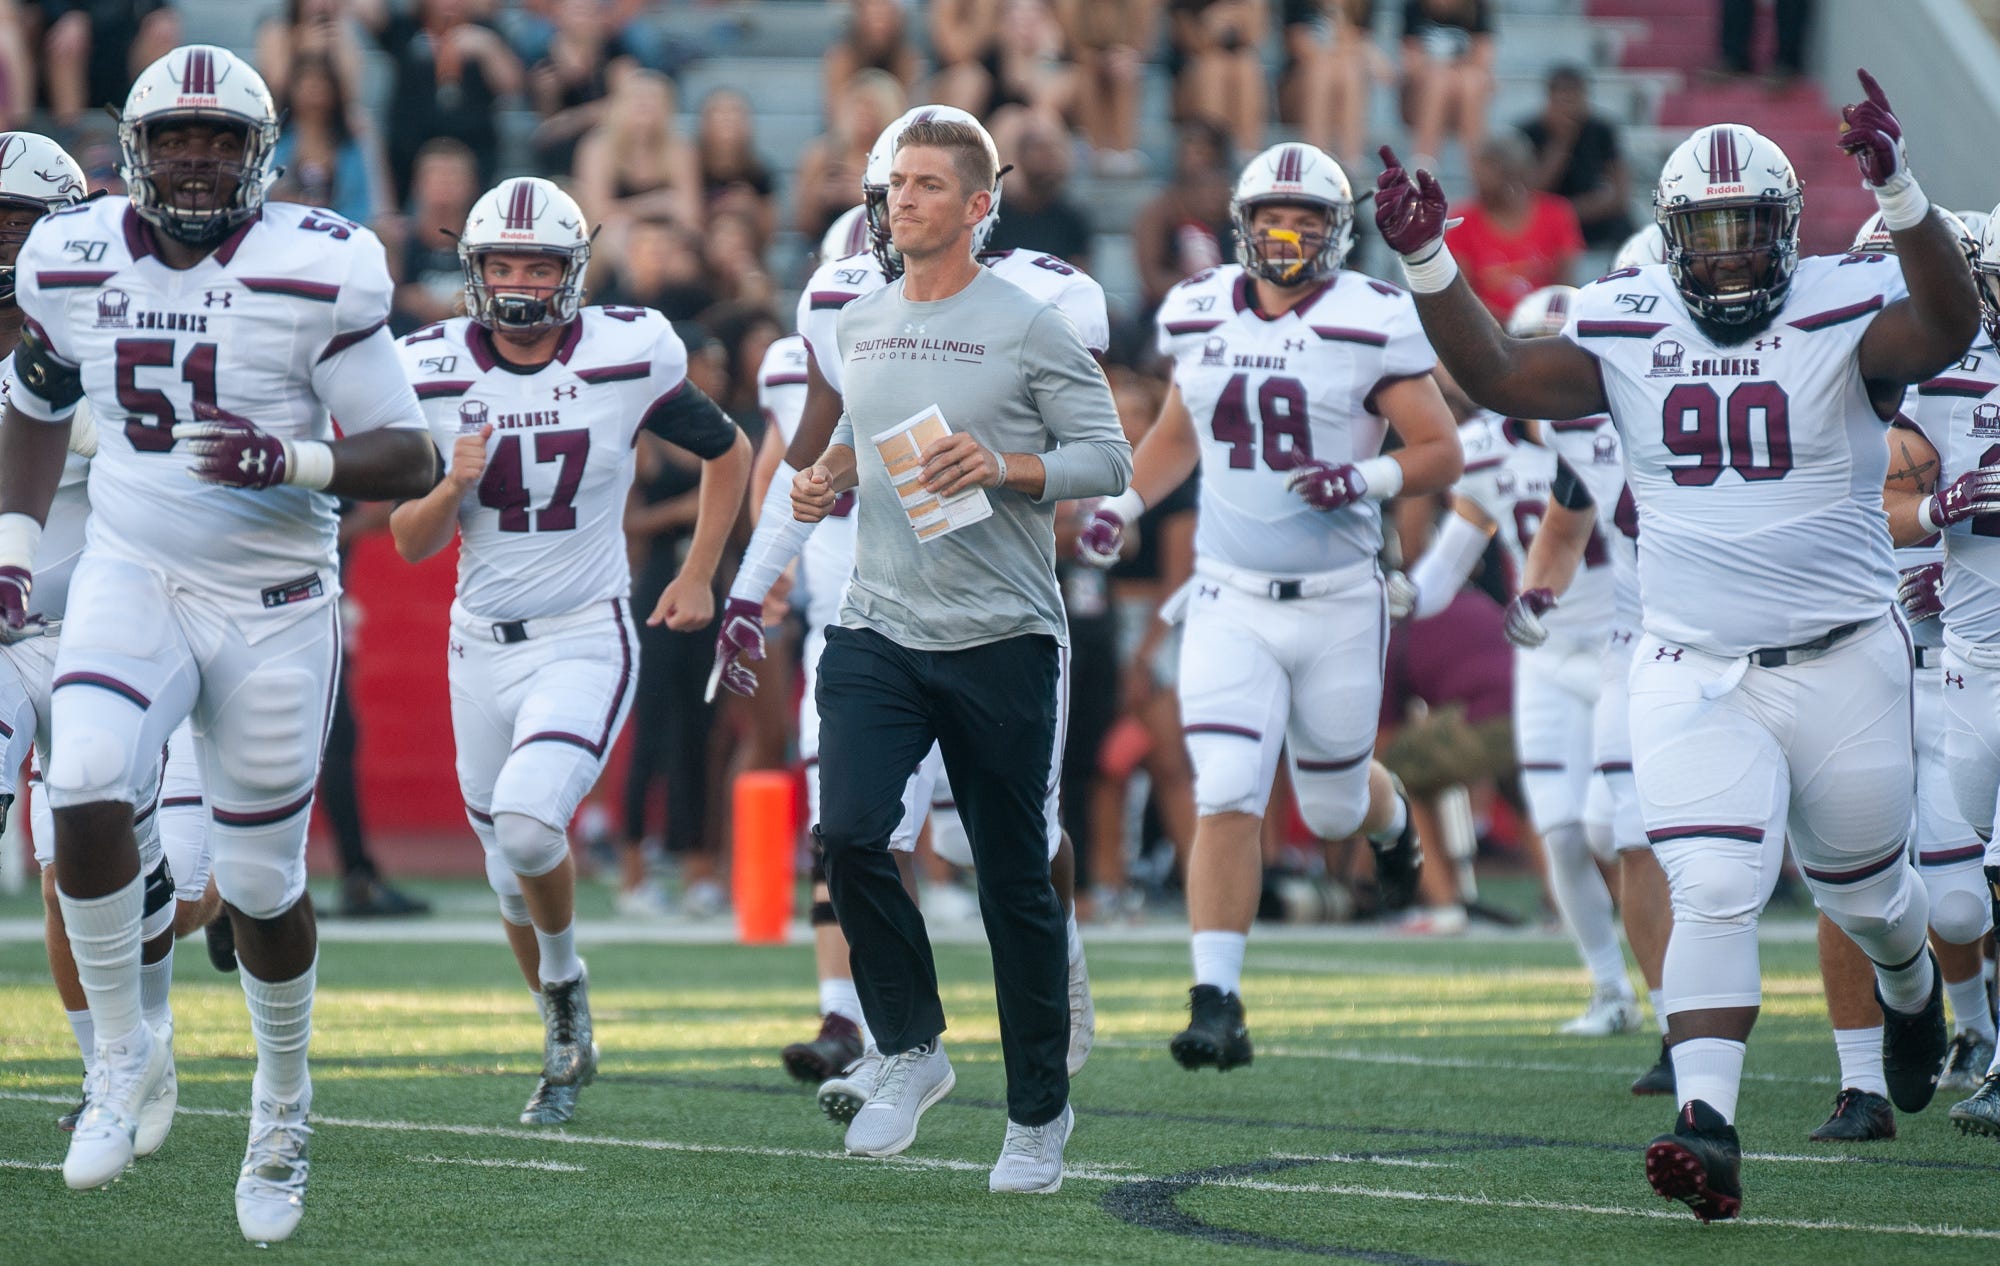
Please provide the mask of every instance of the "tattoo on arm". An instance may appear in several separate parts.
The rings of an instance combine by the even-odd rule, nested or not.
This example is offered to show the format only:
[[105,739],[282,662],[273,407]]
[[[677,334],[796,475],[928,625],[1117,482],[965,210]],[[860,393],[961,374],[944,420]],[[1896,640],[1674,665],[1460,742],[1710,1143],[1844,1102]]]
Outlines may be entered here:
[[1913,484],[1918,491],[1927,492],[1932,490],[1935,482],[1933,475],[1939,465],[1936,459],[1920,463],[1916,461],[1907,442],[1899,441],[1898,446],[1903,462],[1901,467],[1891,472],[1891,480]]

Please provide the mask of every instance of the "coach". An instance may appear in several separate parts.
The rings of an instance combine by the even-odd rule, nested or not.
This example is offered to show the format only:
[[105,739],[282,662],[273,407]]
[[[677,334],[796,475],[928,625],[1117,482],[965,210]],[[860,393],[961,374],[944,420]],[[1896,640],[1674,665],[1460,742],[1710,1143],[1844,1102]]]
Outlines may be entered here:
[[[895,1155],[913,1142],[920,1113],[950,1090],[955,1079],[938,1038],[945,1024],[926,927],[887,850],[909,777],[937,741],[974,853],[981,908],[993,955],[1008,1092],[1008,1131],[991,1190],[1054,1191],[1073,1118],[1067,1103],[1066,937],[1049,869],[1061,759],[1067,626],[1054,568],[1053,508],[1059,500],[1116,494],[1127,485],[1132,462],[1104,376],[1063,313],[981,268],[972,254],[972,228],[988,213],[997,176],[997,154],[982,128],[954,121],[915,122],[899,140],[888,191],[889,236],[905,263],[902,279],[852,302],[839,317],[836,340],[847,410],[824,457],[793,481],[794,516],[812,522],[830,513],[839,494],[858,486],[856,567],[838,627],[829,629],[815,696],[821,716],[822,818],[815,828],[866,1018],[886,1058],[845,1139],[850,1152]],[[925,487],[942,496],[980,487],[991,500],[992,517],[920,542],[870,436],[937,405],[953,432],[923,452]]]

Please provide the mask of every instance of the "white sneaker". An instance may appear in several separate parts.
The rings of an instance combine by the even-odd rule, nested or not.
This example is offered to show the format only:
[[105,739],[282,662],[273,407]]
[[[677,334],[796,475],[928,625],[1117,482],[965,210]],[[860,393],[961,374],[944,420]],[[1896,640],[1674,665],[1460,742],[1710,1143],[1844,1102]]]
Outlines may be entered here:
[[853,1117],[845,1136],[845,1147],[850,1153],[878,1157],[898,1155],[914,1142],[921,1114],[955,1087],[955,1074],[940,1042],[933,1042],[930,1049],[916,1048],[885,1058],[869,1097]]
[[134,1156],[140,1158],[152,1155],[163,1145],[173,1125],[178,1099],[177,1079],[172,1051],[173,1029],[170,1022],[155,1034],[165,1048],[165,1072],[154,1091],[140,1106],[134,1144]]
[[1074,1128],[1073,1108],[1067,1104],[1059,1117],[1041,1126],[1024,1126],[1009,1120],[1001,1154],[989,1177],[989,1190],[993,1192],[1054,1193],[1061,1188],[1064,1148]]
[[614,899],[614,911],[620,918],[664,918],[672,912],[671,903],[662,889],[652,882],[648,881],[635,888],[619,890]]
[[926,923],[932,925],[952,925],[970,923],[982,917],[977,897],[960,884],[951,882],[927,885],[921,893],[920,909]]
[[285,1240],[294,1232],[302,1216],[309,1165],[307,1154],[312,1128],[306,1124],[311,1100],[311,1084],[294,1104],[282,1104],[265,1097],[253,1081],[253,1101],[248,1144],[234,1195],[240,1230],[247,1241],[264,1245]]
[[1095,1012],[1087,965],[1080,945],[1068,965],[1069,1039],[1067,1057],[1067,1069],[1069,1077],[1075,1077],[1084,1066],[1094,1044],[1095,1028]]
[[1559,1033],[1566,1036],[1609,1036],[1637,1031],[1641,1024],[1641,1014],[1635,997],[1628,993],[1599,989],[1593,995],[1585,1012],[1561,1026]]
[[98,1043],[95,1068],[86,1084],[87,1103],[73,1133],[63,1167],[65,1183],[73,1190],[90,1190],[108,1185],[120,1177],[133,1160],[141,1106],[152,1097],[166,1073],[170,1056],[166,1046],[144,1022],[116,1043]]
[[837,1076],[822,1083],[818,1092],[818,1106],[830,1120],[844,1124],[851,1122],[872,1093],[884,1061],[882,1054],[871,1045]]
[[729,911],[728,899],[718,882],[711,880],[699,880],[690,884],[684,889],[681,899],[681,911],[686,916],[699,919],[717,918]]

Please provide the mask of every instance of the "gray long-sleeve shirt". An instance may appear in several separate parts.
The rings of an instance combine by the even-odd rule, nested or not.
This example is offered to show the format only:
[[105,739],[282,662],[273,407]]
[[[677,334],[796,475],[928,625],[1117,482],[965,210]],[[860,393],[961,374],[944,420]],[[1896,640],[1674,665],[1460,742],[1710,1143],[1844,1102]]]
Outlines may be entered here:
[[[1118,494],[1129,482],[1133,462],[1107,382],[1073,326],[1057,307],[982,269],[962,291],[935,303],[906,301],[901,279],[850,303],[840,315],[835,334],[847,409],[831,442],[855,448],[859,479],[856,564],[840,619],[844,626],[872,628],[905,647],[927,650],[958,650],[1024,634],[1045,633],[1067,645],[1067,627],[1054,564],[1054,507],[1058,500]],[[969,433],[994,451],[1041,454],[1047,476],[1040,500],[1009,490],[987,490],[995,511],[990,518],[929,542],[917,539],[871,437],[932,405],[937,405],[953,431]]]

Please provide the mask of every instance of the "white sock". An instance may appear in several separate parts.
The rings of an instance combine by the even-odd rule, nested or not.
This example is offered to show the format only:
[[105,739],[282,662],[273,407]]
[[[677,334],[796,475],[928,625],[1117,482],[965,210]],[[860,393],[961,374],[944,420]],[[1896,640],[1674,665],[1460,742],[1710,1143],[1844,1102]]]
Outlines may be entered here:
[[58,897],[80,983],[86,994],[93,1017],[95,1037],[113,1043],[134,1031],[143,1020],[139,966],[143,904],[143,878],[136,875],[127,885],[104,897],[75,899],[58,890]]
[[1733,1124],[1746,1048],[1743,1042],[1717,1038],[1695,1038],[1682,1041],[1671,1048],[1675,1072],[1676,1087],[1683,1106],[1694,1100],[1704,1101],[1727,1121]]
[[1883,1064],[1882,1045],[1884,1029],[1879,1025],[1868,1028],[1832,1030],[1840,1067],[1840,1086],[1884,1096],[1888,1094]]
[[1883,1004],[1905,1015],[1920,1013],[1928,1001],[1936,978],[1929,951],[1919,953],[1910,965],[1899,970],[1885,967],[1878,963],[1874,968],[1877,984]]
[[1611,896],[1588,846],[1585,830],[1579,822],[1555,827],[1544,833],[1551,889],[1556,902],[1599,992],[1630,992]]
[[258,1059],[255,1080],[262,1093],[282,1103],[295,1102],[309,1090],[307,1059],[316,976],[316,961],[301,975],[291,980],[270,983],[255,978],[246,967],[238,969],[249,1010]]
[[545,985],[562,983],[575,980],[582,975],[583,964],[576,952],[573,920],[558,933],[547,933],[536,927],[535,934],[539,951],[539,977]]
[[1195,931],[1191,937],[1191,953],[1196,985],[1213,985],[1226,994],[1239,992],[1242,967],[1247,947],[1247,933],[1224,931]]
[[1073,910],[1066,915],[1067,954],[1069,963],[1074,963],[1083,957],[1084,951],[1077,920]]
[[94,1027],[90,1011],[86,1008],[82,1010],[65,1012],[81,1054],[87,1075],[95,1062],[95,1050]]
[[156,1030],[171,1023],[170,988],[172,978],[174,949],[170,943],[165,955],[158,963],[142,963],[140,971],[142,1010],[145,1022]]
[[819,981],[820,1011],[822,1015],[838,1014],[859,1024],[863,1023],[863,1015],[855,984],[851,978],[829,978]]
[[1395,840],[1407,827],[1409,819],[1409,811],[1407,802],[1402,795],[1395,795],[1391,820],[1380,831],[1369,834],[1369,838],[1376,843],[1385,843]]
[[1957,1031],[1972,1033],[1990,1042],[1995,1039],[1995,1024],[1993,1014],[1989,1011],[1986,983],[1978,973],[1962,982],[1945,982],[1945,989]]
[[1668,1029],[1668,1017],[1664,1008],[1664,991],[1660,989],[1651,989],[1648,993],[1649,1004],[1655,1017],[1660,1034],[1665,1037]]

